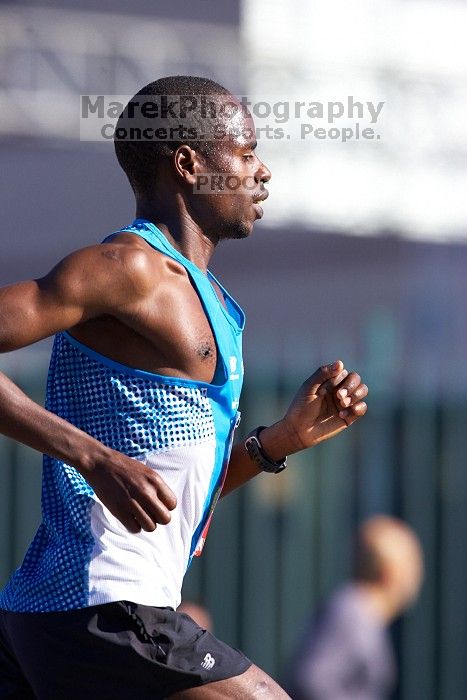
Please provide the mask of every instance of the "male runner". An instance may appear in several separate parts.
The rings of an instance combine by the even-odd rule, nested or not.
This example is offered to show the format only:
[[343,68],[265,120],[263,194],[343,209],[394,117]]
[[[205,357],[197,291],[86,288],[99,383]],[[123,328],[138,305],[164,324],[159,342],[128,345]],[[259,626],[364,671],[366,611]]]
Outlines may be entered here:
[[[1,698],[56,698],[143,699],[287,698],[277,684],[242,655],[197,626],[189,617],[177,612],[183,575],[193,554],[200,552],[216,497],[228,493],[263,471],[281,471],[286,455],[310,447],[340,432],[365,413],[367,389],[355,372],[348,373],[340,361],[321,367],[302,385],[284,417],[272,426],[253,430],[246,442],[231,449],[242,379],[241,341],[244,319],[240,308],[207,269],[212,254],[220,239],[247,237],[262,212],[259,202],[266,198],[270,171],[256,156],[252,116],[239,111],[215,120],[214,129],[224,129],[226,138],[201,140],[199,118],[188,115],[186,129],[168,140],[116,140],[116,153],[136,196],[136,220],[101,243],[72,253],[43,278],[0,290],[0,350],[10,351],[51,335],[56,335],[49,373],[46,410],[35,404],[4,376],[0,376],[0,431],[44,453],[42,523],[20,569],[12,577],[0,599],[0,694]],[[176,95],[213,96],[217,104],[239,104],[224,88],[206,79],[182,76],[162,79],[144,87],[133,99]],[[228,173],[254,182],[254,188],[227,194],[197,192],[198,177],[207,173]],[[118,124],[128,127],[128,109]]]

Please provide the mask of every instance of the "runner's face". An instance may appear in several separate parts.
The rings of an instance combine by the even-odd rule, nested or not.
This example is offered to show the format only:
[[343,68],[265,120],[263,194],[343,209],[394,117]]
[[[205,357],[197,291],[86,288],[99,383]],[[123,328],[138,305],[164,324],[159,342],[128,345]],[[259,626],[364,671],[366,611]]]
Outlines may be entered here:
[[271,177],[271,173],[256,154],[256,140],[254,123],[251,116],[239,110],[234,117],[226,122],[225,136],[216,143],[209,155],[203,155],[205,167],[198,193],[200,198],[195,197],[196,207],[202,209],[208,221],[207,228],[218,239],[244,238],[250,234],[256,220],[261,218],[263,214],[261,203],[268,195],[265,185]]

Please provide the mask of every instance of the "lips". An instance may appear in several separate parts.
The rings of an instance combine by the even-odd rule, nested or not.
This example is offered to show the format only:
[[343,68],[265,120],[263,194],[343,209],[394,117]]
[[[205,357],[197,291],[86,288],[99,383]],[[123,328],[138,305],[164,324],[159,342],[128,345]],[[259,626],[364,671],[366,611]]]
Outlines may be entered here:
[[259,219],[263,217],[263,209],[258,203],[254,202],[253,203],[253,208],[255,212],[256,218]]
[[253,203],[256,204],[267,199],[269,195],[269,193],[267,190],[263,190],[263,191],[259,193],[253,197]]

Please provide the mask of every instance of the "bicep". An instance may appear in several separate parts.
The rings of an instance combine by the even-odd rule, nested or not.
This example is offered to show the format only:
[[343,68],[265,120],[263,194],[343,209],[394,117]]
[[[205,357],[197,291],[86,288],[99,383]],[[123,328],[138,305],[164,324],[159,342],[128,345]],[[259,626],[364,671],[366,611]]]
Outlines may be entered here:
[[108,251],[103,251],[102,246],[93,246],[75,252],[63,260],[49,273],[41,279],[22,282],[0,289],[0,351],[5,352],[25,346],[69,328],[83,321],[101,314],[111,312],[114,304],[119,304],[124,276],[115,274],[116,260],[108,256]]
[[78,323],[82,316],[83,310],[78,303],[68,298],[67,294],[62,294],[52,280],[42,279],[23,282],[0,289],[0,351],[7,352],[28,345]]
[[158,278],[152,260],[145,251],[137,247],[116,244],[91,246],[73,253],[58,264],[50,273],[41,279],[23,282],[0,289],[0,353],[28,345],[92,318],[105,314],[120,316],[124,309],[138,308],[140,303],[154,287],[154,280]]

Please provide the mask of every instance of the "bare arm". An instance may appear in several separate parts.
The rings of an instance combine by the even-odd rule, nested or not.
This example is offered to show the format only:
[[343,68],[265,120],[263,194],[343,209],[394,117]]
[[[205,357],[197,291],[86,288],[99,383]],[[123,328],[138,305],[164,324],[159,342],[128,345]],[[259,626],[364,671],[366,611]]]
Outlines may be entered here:
[[[144,253],[138,250],[125,251],[123,246],[95,246],[76,252],[63,261],[43,279],[21,283],[0,289],[0,352],[11,351],[71,327],[82,321],[105,313],[130,314],[137,309],[154,279],[154,270],[149,268]],[[42,452],[61,459],[77,468],[111,512],[131,531],[153,530],[159,522],[165,524],[170,521],[170,512],[176,504],[174,495],[155,472],[139,462],[106,447],[93,438],[59,417],[36,404],[4,375],[0,373],[0,432]]]
[[[300,388],[283,418],[260,432],[260,440],[265,453],[274,461],[280,461],[286,456],[311,447],[340,433],[366,413],[367,406],[363,399],[369,394],[366,385],[361,383],[360,376],[354,372],[348,372],[340,360],[330,365],[325,365],[318,369]],[[261,472],[251,460],[242,442],[233,447],[222,495],[223,497]]]

